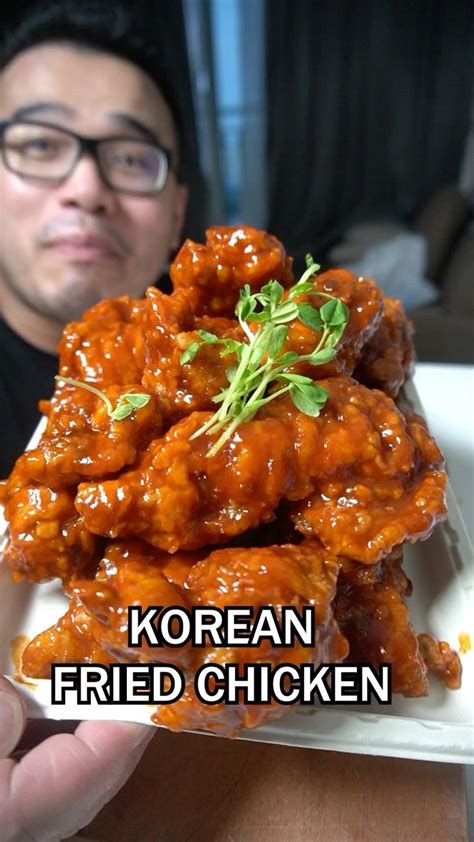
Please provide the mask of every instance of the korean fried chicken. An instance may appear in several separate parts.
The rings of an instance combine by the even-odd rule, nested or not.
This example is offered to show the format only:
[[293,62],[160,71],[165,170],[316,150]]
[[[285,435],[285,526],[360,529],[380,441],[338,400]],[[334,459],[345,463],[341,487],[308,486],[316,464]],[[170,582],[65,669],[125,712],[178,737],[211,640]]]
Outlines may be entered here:
[[[66,328],[60,346],[59,376],[53,398],[41,405],[48,422],[39,446],[21,456],[0,494],[10,528],[5,556],[15,578],[39,582],[58,576],[71,603],[64,617],[29,643],[22,662],[26,675],[46,677],[54,661],[100,662],[163,661],[180,665],[188,683],[180,701],[157,709],[154,720],[172,729],[201,728],[229,736],[283,714],[284,705],[205,705],[195,695],[192,677],[201,664],[336,662],[345,660],[392,664],[393,689],[409,697],[426,693],[428,670],[454,689],[460,682],[460,661],[449,646],[424,633],[417,638],[409,622],[406,600],[411,589],[401,566],[401,545],[426,538],[446,514],[442,455],[421,418],[393,403],[415,359],[410,328],[399,302],[384,297],[375,282],[338,268],[318,275],[308,266],[305,284],[295,291],[292,262],[277,238],[247,226],[209,228],[205,245],[185,242],[170,270],[174,292],[168,296],[152,286],[140,302],[127,298],[102,302]],[[127,633],[127,606],[275,606],[314,605],[317,621],[315,646],[280,649],[266,642],[255,648],[184,645],[155,652],[151,646],[129,647]],[[279,306],[291,308],[278,324],[279,344],[258,330]],[[237,370],[259,393],[251,413],[236,383]],[[244,369],[245,351],[257,335],[264,337],[254,369]],[[261,375],[281,357],[288,360],[276,381]],[[330,325],[322,315],[328,301],[343,319]],[[114,419],[111,414],[129,395],[135,395],[135,404]],[[226,440],[220,416],[213,414],[233,407]],[[235,308],[253,296],[248,318]],[[323,359],[303,360],[320,346],[324,349]]]
[[99,385],[120,385],[132,383],[140,383],[145,365],[144,339],[140,324],[145,306],[144,302],[124,297],[114,300],[105,300],[100,302],[85,313],[81,321],[69,324],[65,329],[59,347],[59,374]]
[[173,426],[164,438],[155,440],[144,453],[138,467],[122,474],[120,478],[97,483],[81,483],[76,499],[76,508],[86,519],[89,529],[97,534],[112,537],[135,535],[168,552],[201,547],[211,543],[221,543],[263,522],[272,520],[274,510],[284,495],[300,497],[310,492],[312,485],[306,473],[301,471],[295,457],[296,452],[293,426],[278,418],[255,420],[245,425],[215,457],[208,458],[209,438],[201,436],[191,441],[192,436],[210,415],[202,413],[195,413]]
[[420,651],[429,672],[437,676],[448,689],[455,690],[461,688],[462,667],[459,654],[452,649],[446,641],[437,641],[431,634],[423,633],[418,636],[418,640]]
[[[187,606],[188,600],[183,586],[192,566],[197,560],[200,554],[178,554],[170,556],[138,540],[131,539],[108,544],[98,567],[88,578],[71,578],[66,589],[71,598],[67,612],[56,624],[33,639],[23,652],[23,668],[26,674],[37,678],[49,676],[51,664],[58,661],[98,662],[105,664],[118,661],[147,661],[151,659],[151,650],[144,645],[138,649],[128,648],[127,623],[127,610],[129,605],[142,605],[169,604]],[[164,648],[159,651],[159,661],[173,661],[189,669],[191,648],[184,650]]]
[[[364,346],[376,332],[383,315],[383,295],[373,280],[358,278],[348,270],[334,269],[316,276],[313,283],[313,291],[309,291],[298,297],[299,301],[308,302],[318,309],[325,304],[329,296],[333,296],[344,302],[349,312],[348,322],[343,334],[338,343],[335,359],[317,371],[323,371],[322,376],[330,376],[342,372],[350,375]],[[311,353],[321,337],[322,331],[316,331],[296,318],[290,325],[288,340],[285,348],[303,354]],[[311,367],[298,365],[298,371],[311,372]]]
[[5,516],[9,523],[9,539],[3,555],[16,580],[25,578],[31,581],[41,582],[53,577],[57,577],[65,581],[94,560],[98,544],[97,538],[85,527],[83,518],[78,513],[74,504],[74,492],[67,489],[56,490],[47,485],[27,484],[17,488],[11,487],[5,507]]
[[[320,310],[327,299],[320,294],[335,296],[346,304],[349,314],[347,326],[337,345],[337,351],[334,360],[318,368],[318,377],[327,377],[341,372],[352,376],[364,385],[381,390],[394,399],[413,368],[415,353],[412,339],[413,329],[406,317],[400,302],[384,296],[373,280],[358,278],[346,269],[331,269],[317,276],[314,281],[314,291],[303,294],[298,300],[308,302]],[[315,331],[298,319],[290,324],[286,349],[296,351],[301,354],[310,353],[321,338],[321,331]],[[301,373],[312,375],[311,365],[298,363],[294,369]]]
[[141,449],[161,432],[162,424],[158,403],[153,393],[145,390],[141,386],[109,387],[103,393],[113,406],[117,405],[122,395],[138,392],[147,396],[147,403],[125,418],[114,421],[108,413],[106,404],[96,395],[84,389],[65,384],[59,387],[50,403],[48,421],[45,433],[37,448],[25,452],[16,463],[14,474],[32,481],[50,484],[57,488],[74,485],[84,479],[114,474],[135,462]]
[[355,379],[367,386],[383,390],[388,395],[395,398],[404,382],[410,375],[413,369],[415,357],[415,353],[412,339],[413,335],[413,327],[406,317],[401,304],[398,300],[392,298],[384,297],[384,309],[381,321],[375,332],[364,346],[359,357],[354,373]]
[[[406,419],[389,398],[372,389],[369,393],[376,433],[367,438],[363,433],[356,445],[360,460],[341,475],[335,474],[319,481],[315,491],[307,500],[296,503],[293,509],[293,517],[296,527],[307,536],[316,535],[331,552],[370,564],[378,561],[394,547],[404,542],[413,542],[428,538],[435,525],[446,517],[445,492],[446,479],[441,452],[428,432],[425,423],[417,416]],[[359,398],[355,394],[346,410],[346,417],[353,414]],[[342,428],[341,448],[346,434],[350,436],[351,427],[350,422]],[[372,458],[363,458],[364,452],[368,456],[372,451]],[[354,445],[354,438],[350,438],[350,447]]]
[[[114,474],[135,461],[140,450],[161,428],[161,420],[155,397],[149,393],[147,404],[121,420],[111,420],[103,401],[86,390],[69,386],[58,388],[51,403],[47,429],[37,448],[25,452],[18,460],[2,492],[6,518],[9,522],[9,537],[4,557],[17,576],[40,582],[55,575],[64,580],[83,568],[94,558],[97,538],[89,533],[74,505],[77,483],[84,478],[90,479]],[[111,387],[104,393],[113,403],[125,391],[122,387]]]
[[385,663],[391,664],[392,691],[408,697],[417,697],[428,694],[428,671],[435,672],[447,688],[456,689],[460,686],[461,666],[458,654],[452,650],[446,642],[438,642],[431,635],[423,634],[417,636],[409,620],[406,598],[411,594],[411,584],[402,570],[402,550],[398,550],[371,568],[343,559],[337,587],[337,593],[334,605],[334,614],[341,630],[348,640],[350,649],[348,661],[356,663],[369,663],[375,666]]
[[287,256],[281,243],[273,236],[248,226],[233,227],[217,226],[206,231],[206,244],[202,245],[189,240],[185,242],[171,266],[170,274],[174,290],[180,290],[185,293],[195,314],[233,317],[240,290],[246,283],[255,291],[268,281],[276,279],[285,287],[294,282],[291,269],[292,261]]
[[143,384],[157,395],[164,416],[170,424],[194,411],[213,409],[212,399],[228,382],[226,371],[231,363],[229,359],[221,359],[219,346],[211,345],[204,346],[191,364],[184,366],[180,362],[182,354],[192,342],[199,341],[198,329],[203,329],[223,337],[241,337],[242,332],[236,320],[208,316],[194,319],[187,299],[181,291],[169,296],[150,288],[147,293],[147,305],[143,321],[146,340],[146,365],[142,380]]
[[91,631],[91,618],[79,601],[73,597],[70,603],[67,612],[51,627],[40,633],[30,641],[22,654],[22,670],[25,675],[37,678],[49,678],[51,673],[51,663],[96,663],[107,664],[114,659],[94,641]]
[[420,653],[416,635],[410,623],[404,597],[409,595],[411,586],[401,568],[401,554],[396,552],[373,567],[368,568],[357,563],[346,562],[341,569],[334,609],[335,616],[341,630],[349,641],[350,651],[348,660],[357,663],[369,663],[375,666],[385,663],[391,663],[392,691],[407,696],[423,696],[428,692],[427,668]]

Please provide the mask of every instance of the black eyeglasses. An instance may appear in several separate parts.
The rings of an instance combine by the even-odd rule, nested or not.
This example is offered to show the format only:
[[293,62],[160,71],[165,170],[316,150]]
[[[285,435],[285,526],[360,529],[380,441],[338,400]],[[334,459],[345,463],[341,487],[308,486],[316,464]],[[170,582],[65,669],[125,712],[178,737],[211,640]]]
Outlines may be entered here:
[[98,139],[84,137],[69,130],[46,123],[23,120],[0,121],[0,145],[4,164],[11,171],[23,177],[49,182],[61,182],[70,176],[84,151],[93,156],[103,180],[109,187],[122,192],[141,194],[157,194],[163,190],[170,169],[171,152],[156,141],[136,139],[118,136]]

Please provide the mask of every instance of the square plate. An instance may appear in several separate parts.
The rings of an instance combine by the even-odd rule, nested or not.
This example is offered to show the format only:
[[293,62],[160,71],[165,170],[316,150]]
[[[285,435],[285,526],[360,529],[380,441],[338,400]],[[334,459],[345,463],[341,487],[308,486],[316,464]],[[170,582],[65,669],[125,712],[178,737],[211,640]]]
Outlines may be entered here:
[[[449,762],[474,763],[474,650],[463,656],[463,687],[457,691],[446,691],[437,680],[432,680],[428,698],[410,699],[394,696],[391,706],[365,705],[295,707],[281,719],[252,731],[241,731],[239,739],[347,752]],[[417,632],[429,632],[457,649],[460,634],[467,634],[474,642],[474,577],[472,548],[449,482],[447,492],[449,516],[445,523],[437,527],[430,539],[405,548],[404,568],[413,583],[413,594],[409,601],[410,618]],[[16,672],[14,651],[21,640],[29,639],[52,624],[64,612],[67,602],[58,582],[36,585],[13,583],[5,566],[0,563],[0,592],[2,596],[2,611],[0,617],[0,669],[8,675]],[[68,703],[52,706],[50,680],[29,680],[14,682],[26,699],[30,716],[57,719],[125,719],[149,723],[154,706],[142,705],[76,705]],[[418,413],[423,413],[413,383],[405,387],[405,397]],[[33,447],[42,433],[40,428],[31,442]]]

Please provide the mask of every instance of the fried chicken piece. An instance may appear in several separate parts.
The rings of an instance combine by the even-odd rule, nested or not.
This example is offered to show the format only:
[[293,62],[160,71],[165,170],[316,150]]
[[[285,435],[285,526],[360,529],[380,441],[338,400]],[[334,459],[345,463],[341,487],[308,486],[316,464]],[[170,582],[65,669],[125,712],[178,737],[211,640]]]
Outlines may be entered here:
[[[37,448],[27,451],[19,457],[9,478],[2,489],[2,500],[9,525],[9,539],[5,555],[8,563],[18,578],[25,577],[34,582],[57,576],[64,580],[85,567],[94,558],[97,539],[85,528],[83,520],[74,507],[77,483],[82,479],[112,476],[135,461],[142,445],[161,429],[161,420],[153,394],[147,405],[135,410],[128,418],[112,422],[102,399],[80,388],[64,386],[58,388],[52,400],[47,429]],[[121,387],[106,388],[107,395],[114,405],[125,390]]]
[[192,566],[186,580],[186,588],[194,605],[223,607],[231,605],[240,606],[252,606],[271,605],[275,606],[311,604],[315,606],[315,613],[317,634],[323,635],[328,631],[324,627],[329,622],[330,606],[339,569],[339,561],[330,555],[317,541],[304,541],[299,545],[287,545],[250,548],[223,548],[215,550]]
[[[155,440],[144,453],[136,470],[125,472],[117,480],[79,484],[76,506],[93,532],[114,538],[129,535],[139,536],[155,546],[170,552],[180,549],[195,549],[213,543],[222,543],[252,527],[273,519],[274,510],[283,496],[298,499],[311,491],[312,485],[306,471],[301,470],[297,457],[298,434],[294,425],[278,418],[251,421],[241,426],[224,448],[211,458],[207,457],[208,450],[215,437],[201,436],[191,441],[191,436],[210,416],[206,413],[194,413],[172,427],[164,438]],[[306,421],[314,427],[313,418]]]
[[452,650],[446,642],[439,642],[429,634],[421,634],[417,636],[409,620],[405,598],[411,594],[411,583],[402,569],[402,551],[400,547],[378,564],[369,568],[356,562],[343,560],[337,586],[337,593],[334,605],[334,614],[341,630],[349,641],[350,650],[348,661],[356,663],[370,663],[376,667],[383,663],[391,663],[392,691],[408,697],[417,697],[428,694],[428,671],[432,672],[450,689],[458,689],[461,685],[462,666],[458,654]]
[[[193,604],[223,608],[227,606],[252,606],[255,612],[262,606],[273,605],[280,620],[282,605],[291,605],[299,609],[304,605],[314,605],[316,638],[314,647],[306,647],[298,642],[291,648],[276,647],[266,640],[256,648],[240,647],[205,648],[201,654],[200,664],[216,664],[237,663],[241,665],[252,663],[270,663],[274,667],[282,663],[293,664],[335,662],[345,659],[348,650],[347,641],[340,633],[333,619],[331,606],[339,567],[338,561],[330,556],[316,543],[306,542],[298,546],[288,545],[249,549],[223,549],[215,551],[192,567],[186,583]],[[204,705],[195,695],[193,687],[190,682],[183,697],[172,705],[159,707],[153,718],[173,730],[194,729],[198,728],[233,737],[242,728],[253,728],[283,715],[287,707],[274,703],[266,705],[224,705]]]
[[278,399],[265,406],[254,420],[240,425],[221,450],[210,458],[207,453],[216,436],[191,437],[210,416],[197,412],[172,427],[164,438],[151,443],[137,468],[112,481],[80,484],[75,504],[92,532],[109,537],[136,535],[169,552],[196,548],[225,541],[274,518],[274,512],[281,500],[300,501],[292,514],[297,527],[306,537],[318,537],[331,553],[374,563],[400,542],[425,537],[445,514],[443,471],[439,470],[441,455],[425,428],[408,423],[390,398],[379,392],[371,391],[346,377],[322,381],[330,396],[319,417],[313,418],[298,412],[289,399]]
[[26,647],[22,655],[22,671],[24,675],[36,678],[50,678],[51,668],[52,663],[94,663],[107,664],[114,660],[107,652],[99,647],[92,637],[90,617],[78,600],[73,598],[66,613],[51,627],[37,635]]
[[461,688],[462,666],[458,653],[451,649],[448,643],[444,641],[437,641],[431,634],[423,633],[418,636],[418,640],[421,653],[428,670],[437,676],[447,689],[455,690]]
[[192,566],[201,555],[180,553],[172,557],[138,540],[132,540],[109,543],[94,578],[83,579],[73,578],[66,588],[71,597],[67,612],[54,626],[36,636],[25,649],[23,655],[23,673],[32,677],[49,677],[50,667],[53,662],[99,663],[148,661],[173,662],[189,672],[193,656],[191,647],[150,649],[146,644],[136,648],[128,647],[127,609],[131,605],[139,605],[145,608],[151,605],[188,605],[184,584]]
[[[109,544],[94,580],[74,580],[71,584],[71,592],[88,616],[89,633],[95,642],[117,661],[122,662],[138,661],[143,662],[150,661],[171,662],[183,669],[190,669],[194,657],[192,646],[150,648],[145,641],[137,648],[128,646],[128,631],[127,612],[129,606],[180,606],[185,608],[189,606],[188,595],[182,586],[172,581],[166,574],[168,555],[136,539]],[[178,563],[181,560],[184,575],[188,574],[196,556],[182,554],[174,561],[173,573],[176,580]]]
[[[329,363],[315,367],[309,363],[297,363],[294,368],[297,372],[319,378],[333,376],[340,372],[350,375],[363,348],[377,330],[383,315],[383,296],[375,281],[357,277],[350,271],[343,269],[332,269],[315,277],[314,282],[314,292],[307,292],[296,298],[297,302],[307,302],[319,310],[327,301],[327,295],[339,298],[348,306],[349,318],[343,334],[336,346],[337,352],[335,358]],[[284,347],[284,351],[294,351],[300,355],[310,354],[318,345],[322,336],[322,331],[317,331],[306,325],[301,320],[297,319],[289,324],[289,335]]]
[[140,383],[145,365],[144,337],[140,323],[145,306],[145,302],[125,296],[117,299],[101,301],[85,313],[80,321],[71,323],[65,327],[59,346],[59,374],[76,379],[90,382],[100,387],[110,385],[126,385],[132,383]]
[[362,349],[354,374],[354,378],[368,387],[380,389],[392,397],[396,397],[402,385],[411,374],[413,370],[415,358],[415,352],[412,338],[414,330],[411,322],[407,319],[400,301],[392,298],[384,297],[384,311],[382,319],[376,331]]
[[157,395],[165,419],[168,424],[173,423],[194,411],[209,410],[215,407],[211,399],[228,383],[226,371],[234,363],[232,355],[223,359],[220,355],[221,346],[203,345],[194,359],[186,365],[181,365],[180,358],[190,344],[201,340],[196,330],[203,329],[222,337],[241,338],[242,332],[236,320],[210,317],[204,317],[195,321],[190,310],[188,301],[181,290],[168,296],[151,287],[147,292],[147,308],[144,318],[144,328],[146,335],[146,366],[142,383]]
[[315,490],[311,496],[293,507],[293,517],[296,527],[307,537],[316,536],[330,552],[370,564],[376,563],[394,547],[405,542],[413,542],[428,538],[435,525],[446,517],[445,490],[446,477],[442,467],[442,454],[428,432],[424,420],[416,416],[406,419],[391,400],[381,392],[357,387],[348,390],[341,378],[332,382],[330,400],[335,410],[333,423],[324,430],[326,460],[347,452],[346,469],[319,474]]
[[77,484],[80,480],[109,476],[134,463],[140,450],[154,437],[161,433],[162,423],[157,401],[151,392],[139,385],[105,387],[104,393],[115,407],[125,393],[149,394],[149,401],[145,406],[135,409],[129,417],[115,421],[110,418],[105,403],[97,396],[81,388],[60,383],[51,401],[47,428],[37,448],[27,451],[18,459],[14,469],[15,474],[23,483],[34,482],[50,485],[56,489]]
[[401,551],[396,551],[392,556],[369,568],[354,562],[343,564],[338,581],[336,598],[334,604],[334,614],[342,632],[348,638],[350,650],[348,661],[355,663],[369,663],[376,668],[385,663],[391,663],[392,692],[402,694],[407,697],[425,696],[428,691],[427,668],[423,659],[415,632],[409,621],[408,610],[404,600],[411,590],[411,584],[401,569]]
[[194,314],[201,315],[233,316],[240,290],[247,283],[254,292],[270,280],[277,279],[285,288],[293,283],[291,268],[292,262],[287,256],[281,243],[273,236],[249,226],[230,227],[217,226],[207,230],[205,246],[187,239],[169,269],[174,290],[182,290],[188,298]]
[[77,512],[74,505],[74,493],[68,489],[56,490],[45,485],[28,484],[17,488],[12,487],[14,479],[13,474],[7,484],[10,489],[5,504],[5,517],[9,524],[9,536],[4,556],[16,580],[25,579],[39,583],[55,576],[67,581],[74,574],[88,566],[96,558],[97,538],[86,527],[83,519]]

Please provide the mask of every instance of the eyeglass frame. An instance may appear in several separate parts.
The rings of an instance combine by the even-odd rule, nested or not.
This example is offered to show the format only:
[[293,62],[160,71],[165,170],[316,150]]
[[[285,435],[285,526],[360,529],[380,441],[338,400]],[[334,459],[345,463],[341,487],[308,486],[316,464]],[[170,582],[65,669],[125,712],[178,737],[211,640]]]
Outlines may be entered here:
[[[11,172],[23,178],[58,184],[70,177],[85,151],[92,156],[102,180],[110,189],[118,192],[144,196],[151,195],[159,195],[165,187],[170,172],[174,172],[172,165],[173,153],[166,147],[162,145],[152,133],[146,139],[121,135],[117,135],[100,138],[93,138],[84,136],[58,125],[42,121],[16,119],[0,120],[0,152],[5,167]],[[57,178],[27,175],[16,170],[10,166],[6,159],[4,137],[5,131],[12,125],[16,124],[37,126],[61,132],[73,138],[77,144],[77,153],[68,172],[63,176]],[[104,172],[97,149],[99,145],[113,141],[132,141],[147,144],[156,148],[165,155],[166,165],[166,173],[162,185],[159,190],[152,190],[142,191],[115,187],[109,180]]]

